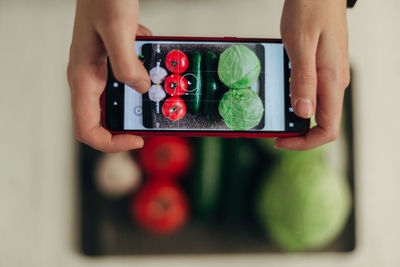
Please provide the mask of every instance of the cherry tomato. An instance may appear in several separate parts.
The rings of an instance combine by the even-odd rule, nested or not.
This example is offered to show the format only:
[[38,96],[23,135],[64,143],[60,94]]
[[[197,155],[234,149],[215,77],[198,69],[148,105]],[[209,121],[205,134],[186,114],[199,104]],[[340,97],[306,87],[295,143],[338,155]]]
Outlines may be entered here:
[[172,50],[167,54],[165,63],[168,70],[172,72],[172,73],[176,73],[179,74],[184,72],[187,70],[189,63],[186,54],[181,51],[177,50]]
[[188,217],[188,202],[186,197],[182,190],[174,183],[167,179],[153,179],[147,184],[146,184],[132,200],[131,205],[131,214],[141,226],[150,231],[157,234],[164,234],[164,235],[173,233],[180,229],[185,223]]
[[185,102],[179,97],[178,96],[174,96],[169,98],[164,102],[164,103],[162,107],[162,112],[165,117],[172,120],[179,120],[185,116],[187,109]]
[[169,76],[168,76],[165,81],[165,90],[169,95],[174,96],[178,96],[182,95],[187,91],[188,87],[188,83],[186,78],[178,74],[173,74]]
[[144,147],[139,152],[139,160],[145,172],[151,175],[161,177],[166,175],[171,178],[175,178],[185,173],[191,165],[192,159],[192,150],[188,141],[181,137],[164,136],[160,137],[151,137],[146,139]]

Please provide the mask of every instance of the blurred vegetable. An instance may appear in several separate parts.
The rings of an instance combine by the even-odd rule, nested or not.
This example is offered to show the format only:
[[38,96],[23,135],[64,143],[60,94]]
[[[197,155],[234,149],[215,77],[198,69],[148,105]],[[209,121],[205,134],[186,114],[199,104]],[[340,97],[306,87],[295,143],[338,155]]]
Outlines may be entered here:
[[254,171],[259,161],[259,155],[253,143],[248,139],[239,138],[237,139],[227,138],[223,140],[223,160],[222,179],[221,202],[222,206],[221,211],[224,219],[230,223],[238,224],[246,220],[248,215],[248,207],[253,204],[248,202],[250,196],[252,196],[251,187],[252,183],[254,183]]
[[167,99],[164,103],[162,107],[162,112],[165,117],[171,120],[179,120],[182,118],[186,115],[186,110],[187,110],[185,102],[179,97],[178,96],[174,96]]
[[258,138],[257,140],[264,152],[271,156],[277,157],[282,154],[282,150],[276,149],[274,147],[274,143],[275,139],[273,138]]
[[144,147],[139,152],[139,156],[140,162],[143,167],[145,172],[151,175],[158,175],[160,178],[165,176],[174,178],[183,174],[187,171],[191,164],[192,158],[192,150],[188,141],[181,137],[164,136],[162,137],[150,137],[146,139]]
[[256,54],[251,50],[247,47],[242,45],[232,45],[231,47],[226,49],[220,56],[218,66],[218,74],[220,79],[224,84],[230,88],[247,88],[251,86],[255,83],[259,76],[261,68],[260,62]]
[[188,203],[185,195],[181,189],[169,179],[153,177],[153,179],[140,190],[137,196],[132,199],[131,208],[131,214],[141,226],[153,233],[166,235],[167,234],[171,234],[179,230],[185,223],[188,217]]
[[162,85],[158,84],[156,85],[152,85],[148,91],[149,99],[155,102],[158,102],[162,100],[166,97],[166,94],[164,90],[163,89]]
[[321,150],[316,151],[298,152],[290,151],[283,153],[281,160],[265,178],[265,183],[261,186],[256,205],[258,218],[270,237],[286,251],[297,251],[322,248],[334,240],[341,232],[347,220],[351,206],[351,193],[346,180],[331,170],[323,160]]
[[262,101],[256,93],[250,89],[232,89],[224,94],[219,104],[219,112],[222,117],[229,128],[233,130],[247,130],[258,125],[260,122],[264,113],[264,109]]
[[104,195],[108,197],[114,197],[112,198],[123,196],[131,192],[139,186],[141,179],[141,172],[137,164],[127,152],[120,152],[122,153],[106,154],[102,155],[97,164],[95,171],[95,183],[99,191]]
[[193,172],[193,202],[195,213],[200,217],[206,217],[211,215],[215,212],[218,205],[222,172],[221,174],[222,160],[222,138],[214,137],[204,137],[199,139],[196,148],[197,155],[196,160],[195,168]]
[[167,54],[165,63],[168,70],[172,72],[173,73],[179,74],[184,72],[187,70],[189,63],[186,54],[181,51],[177,50],[172,50]]
[[188,83],[186,78],[178,74],[173,74],[169,76],[168,76],[165,81],[165,89],[168,94],[172,96],[180,96],[186,93],[186,92],[188,88]]
[[161,83],[163,82],[168,74],[166,70],[158,65],[161,63],[157,62],[157,66],[151,69],[149,73],[150,78],[152,82],[156,84]]

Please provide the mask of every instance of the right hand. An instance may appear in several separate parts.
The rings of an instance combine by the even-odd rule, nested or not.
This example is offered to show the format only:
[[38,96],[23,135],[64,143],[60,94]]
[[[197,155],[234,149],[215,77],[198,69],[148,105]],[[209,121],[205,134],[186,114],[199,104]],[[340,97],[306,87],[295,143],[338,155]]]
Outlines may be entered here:
[[346,10],[346,0],[340,0],[286,0],[283,8],[281,24],[281,33],[292,67],[290,88],[292,105],[296,114],[303,118],[310,118],[315,114],[316,125],[308,131],[306,135],[302,136],[278,138],[275,142],[275,147],[294,150],[302,150],[313,149],[334,140],[339,136],[344,93],[350,79],[349,67]]
[[116,152],[139,148],[143,146],[143,141],[142,137],[131,135],[113,135],[100,125],[100,97],[104,90],[107,79],[107,67],[106,60],[109,56],[114,75],[118,81],[125,83],[140,93],[146,92],[151,85],[149,75],[136,56],[134,43],[136,35],[151,35],[150,30],[138,24],[139,10],[138,0],[120,0],[116,1],[104,0],[77,0],[76,15],[67,73],[69,83],[71,90],[71,99],[74,122],[74,131],[76,139],[91,146],[96,149],[106,152]]

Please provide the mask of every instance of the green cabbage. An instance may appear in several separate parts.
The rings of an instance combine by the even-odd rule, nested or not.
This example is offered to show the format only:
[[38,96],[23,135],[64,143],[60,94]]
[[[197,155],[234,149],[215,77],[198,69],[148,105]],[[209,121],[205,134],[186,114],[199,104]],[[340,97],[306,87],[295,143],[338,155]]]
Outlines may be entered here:
[[219,78],[227,87],[232,88],[247,88],[251,86],[255,83],[259,76],[261,67],[260,62],[258,58],[254,52],[247,47],[242,45],[233,45],[229,48],[228,48],[220,55],[218,67],[218,74]]
[[257,197],[256,209],[258,219],[270,238],[287,251],[297,251],[322,248],[331,242],[341,233],[348,218],[351,207],[351,193],[346,179],[333,171],[324,161],[320,150],[303,152],[286,152],[282,154],[281,160],[265,178],[265,183],[260,187],[260,191]]
[[246,88],[248,89],[232,89],[225,93],[222,98],[219,104],[219,112],[222,117],[229,128],[233,130],[247,130],[259,124],[263,115],[264,111],[263,103],[257,94],[253,90]]

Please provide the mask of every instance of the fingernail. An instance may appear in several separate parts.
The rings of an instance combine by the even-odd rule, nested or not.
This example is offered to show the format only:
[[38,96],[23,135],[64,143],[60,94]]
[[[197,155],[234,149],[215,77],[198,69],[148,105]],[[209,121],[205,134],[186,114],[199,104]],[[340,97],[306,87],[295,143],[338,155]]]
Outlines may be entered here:
[[309,118],[312,116],[313,112],[313,105],[311,100],[307,98],[298,98],[295,103],[294,106],[296,113],[301,117],[305,118]]
[[137,143],[138,147],[138,148],[142,148],[144,145],[144,141],[142,137],[139,142],[138,140],[138,145]]

